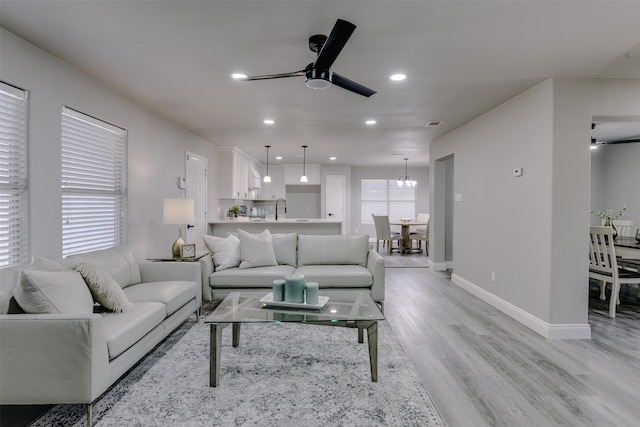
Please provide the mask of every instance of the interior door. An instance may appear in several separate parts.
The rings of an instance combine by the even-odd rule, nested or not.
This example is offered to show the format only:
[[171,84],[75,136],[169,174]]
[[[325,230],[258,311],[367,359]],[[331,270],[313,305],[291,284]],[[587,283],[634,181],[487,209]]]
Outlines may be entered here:
[[194,198],[195,219],[194,224],[190,224],[187,228],[185,239],[186,243],[195,243],[197,252],[204,250],[202,236],[207,232],[207,159],[201,156],[188,152],[186,154],[186,198]]
[[335,220],[342,221],[342,234],[346,228],[345,229],[344,216],[344,212],[346,200],[345,195],[345,176],[341,175],[326,175],[325,196],[325,218]]

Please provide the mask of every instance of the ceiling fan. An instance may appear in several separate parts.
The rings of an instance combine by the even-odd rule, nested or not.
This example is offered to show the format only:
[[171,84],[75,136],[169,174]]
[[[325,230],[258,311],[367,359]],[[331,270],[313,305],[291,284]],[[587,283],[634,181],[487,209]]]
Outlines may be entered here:
[[328,37],[323,35],[314,35],[309,38],[309,49],[317,54],[316,61],[307,65],[304,69],[292,72],[285,73],[255,76],[245,76],[239,77],[239,80],[247,81],[275,79],[292,77],[305,76],[306,86],[315,89],[326,89],[332,84],[358,94],[369,97],[377,92],[360,84],[331,71],[331,67],[339,54],[346,44],[356,27],[355,25],[342,19],[338,19]]

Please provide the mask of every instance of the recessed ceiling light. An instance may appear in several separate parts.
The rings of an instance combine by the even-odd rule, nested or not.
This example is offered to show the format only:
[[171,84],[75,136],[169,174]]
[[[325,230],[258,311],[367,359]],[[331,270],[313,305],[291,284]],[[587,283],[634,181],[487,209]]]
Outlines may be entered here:
[[275,159],[277,160],[281,160],[284,158],[281,156],[276,156]]
[[370,119],[368,120],[367,120],[364,122],[368,125],[373,125],[377,123],[376,120]]
[[275,121],[271,119],[265,119],[263,122],[264,124],[271,125],[275,123]]
[[330,160],[335,161],[337,158],[335,156],[331,156],[330,159]]
[[394,74],[390,76],[390,79],[394,81],[400,81],[405,80],[407,76],[405,74],[397,73],[399,74]]
[[240,80],[242,79],[246,79],[248,76],[246,74],[240,73],[234,73],[230,76],[232,76],[232,78]]

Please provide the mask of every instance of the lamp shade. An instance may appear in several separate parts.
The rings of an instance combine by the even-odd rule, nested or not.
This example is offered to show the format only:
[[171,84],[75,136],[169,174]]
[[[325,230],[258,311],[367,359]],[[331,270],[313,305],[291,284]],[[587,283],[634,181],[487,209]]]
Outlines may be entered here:
[[163,199],[163,224],[189,224],[195,222],[195,216],[194,199],[181,199],[176,198],[172,199]]

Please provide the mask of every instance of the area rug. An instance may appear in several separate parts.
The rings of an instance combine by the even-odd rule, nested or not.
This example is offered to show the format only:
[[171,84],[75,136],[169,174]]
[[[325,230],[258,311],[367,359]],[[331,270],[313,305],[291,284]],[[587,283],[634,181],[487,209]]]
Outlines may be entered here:
[[[94,426],[309,426],[441,426],[445,424],[432,400],[415,372],[414,367],[385,321],[379,323],[379,366],[377,383],[371,382],[366,335],[364,344],[357,344],[357,330],[347,328],[287,323],[263,324],[246,324],[242,326],[239,348],[231,347],[231,326],[224,329],[219,387],[209,387],[209,325],[189,320],[160,345],[94,403],[93,414]],[[57,405],[32,425],[37,426],[84,426],[87,419],[84,405]]]

